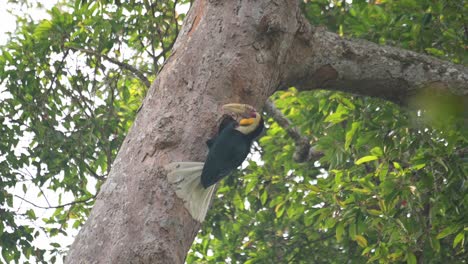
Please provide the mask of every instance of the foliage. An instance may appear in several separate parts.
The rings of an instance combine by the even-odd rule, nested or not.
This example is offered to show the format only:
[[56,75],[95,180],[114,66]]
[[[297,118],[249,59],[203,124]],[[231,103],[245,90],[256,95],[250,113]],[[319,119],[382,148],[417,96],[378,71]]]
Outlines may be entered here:
[[274,95],[275,103],[300,129],[302,133],[312,139],[317,150],[323,151],[324,155],[319,161],[300,164],[293,162],[294,142],[272,119],[267,120],[269,127],[265,135],[259,140],[262,166],[253,161],[240,175],[224,182],[218,193],[218,197],[200,236],[201,243],[193,245],[193,251],[201,254],[191,254],[189,261],[223,262],[228,258],[243,263],[270,263],[272,259],[282,263],[327,263],[404,262],[413,263],[417,259],[423,263],[439,263],[446,260],[450,263],[462,263],[468,258],[463,243],[466,229],[467,209],[467,162],[459,152],[468,146],[467,134],[456,123],[451,129],[441,130],[430,128],[422,116],[406,114],[392,104],[378,100],[322,91],[298,93],[292,89]]
[[[114,158],[131,124],[145,94],[149,81],[138,76],[154,76],[169,53],[184,15],[176,13],[174,1],[133,1],[115,4],[110,1],[77,1],[72,3],[60,4],[47,11],[51,18],[37,22],[21,14],[17,16],[19,26],[1,52],[0,61],[0,80],[7,90],[2,93],[0,116],[3,125],[0,131],[0,187],[1,220],[0,225],[0,245],[4,262],[18,260],[21,254],[27,259],[44,260],[44,250],[32,245],[32,241],[40,234],[32,225],[22,225],[21,219],[37,220],[33,209],[17,214],[13,201],[17,204],[28,194],[35,192],[40,197],[46,192],[55,192],[59,198],[56,205],[48,205],[44,207],[56,207],[54,212],[43,221],[42,227],[51,237],[60,233],[66,235],[68,226],[77,229],[84,223],[100,186],[107,176]],[[56,243],[51,245],[53,256],[62,246]],[[18,195],[13,188],[21,185],[24,195]]]
[[[250,166],[239,175],[224,182],[218,191],[218,197],[188,258],[188,262],[281,263],[355,263],[376,262],[439,263],[445,261],[452,263],[466,263],[468,256],[464,242],[468,229],[467,218],[467,188],[468,166],[465,153],[468,146],[468,135],[466,125],[443,114],[443,120],[432,120],[427,112],[407,113],[392,104],[378,100],[322,91],[299,93],[293,89],[273,96],[275,104],[325,155],[318,161],[301,164],[293,163],[294,141],[272,120],[268,120],[269,128],[260,141],[261,165],[251,161]],[[344,35],[363,38],[384,44],[390,44],[467,64],[468,60],[466,52],[467,37],[465,32],[467,21],[460,9],[467,10],[468,6],[461,1],[354,1],[338,1],[318,0],[305,2],[303,9],[312,23],[325,26]]]
[[[223,182],[207,219],[187,258],[187,262],[198,262],[281,263],[354,263],[379,262],[436,263],[440,262],[463,263],[468,259],[465,242],[468,226],[466,184],[468,167],[466,157],[468,130],[458,122],[427,123],[425,112],[408,113],[389,103],[378,100],[322,91],[301,93],[292,89],[274,95],[275,104],[324,155],[320,160],[298,164],[292,161],[294,143],[274,120],[268,119],[268,129],[255,149],[259,160]],[[48,247],[37,246],[34,242],[44,230],[49,236],[68,235],[84,223],[100,186],[109,172],[113,159],[131,124],[151,80],[169,55],[184,15],[177,12],[176,6],[187,5],[189,1],[110,1],[76,1],[59,4],[48,11],[51,18],[37,22],[22,13],[18,15],[18,27],[0,53],[0,81],[5,87],[1,96],[0,119],[4,125],[0,129],[0,232],[1,262],[25,260],[32,262],[53,262],[66,251],[66,245],[54,242]],[[406,0],[402,1],[380,0],[363,1],[305,0],[302,9],[313,24],[323,25],[340,34],[402,47],[467,65],[467,4],[460,0]],[[18,209],[18,203],[31,195],[40,197],[53,192],[58,199],[49,206],[53,211],[43,218],[37,209]]]
[[468,43],[468,4],[461,0],[441,0],[437,1],[427,0],[357,0],[349,1],[327,0],[315,0],[311,1],[304,1],[303,9],[305,14],[313,24],[327,26],[330,30],[347,36],[367,39],[377,43],[401,47],[459,63],[468,64],[468,55],[465,50]]

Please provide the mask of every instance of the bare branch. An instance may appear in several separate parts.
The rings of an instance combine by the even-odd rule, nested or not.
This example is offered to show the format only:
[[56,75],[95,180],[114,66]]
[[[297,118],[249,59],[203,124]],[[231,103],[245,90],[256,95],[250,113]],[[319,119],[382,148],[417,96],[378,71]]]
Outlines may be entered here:
[[[49,87],[46,92],[48,95],[53,88],[53,85],[56,84],[57,78],[58,80],[57,76],[61,74],[60,70],[56,70],[54,74],[49,86]],[[65,61],[69,53],[68,49],[64,54],[61,60],[57,69],[62,69],[65,63]]]
[[106,60],[116,65],[117,65],[123,69],[130,71],[132,73],[142,81],[147,87],[151,87],[151,83],[141,71],[131,65],[121,62],[115,59],[111,58],[104,54],[101,54],[95,51],[74,47],[69,47],[67,48],[75,51],[79,51],[88,54],[104,58]]
[[[176,9],[178,4],[178,0],[175,0],[174,3],[174,4],[172,12],[172,16],[174,20],[173,23],[174,21],[175,29],[175,35],[177,36],[179,32],[178,17],[178,15]],[[172,42],[175,42],[175,38],[174,41]]]
[[468,155],[468,148],[463,148],[455,150],[455,154],[463,158],[464,157],[467,155]]
[[[51,205],[48,200],[47,197],[41,187],[42,186],[36,186],[38,187],[40,192],[44,198],[49,207],[51,206]],[[24,168],[24,169],[28,175],[32,182],[34,179],[34,177],[30,171],[26,168]],[[24,173],[20,171],[18,171],[16,172],[24,177],[22,178],[26,178]],[[37,177],[40,177],[40,170],[37,170]],[[26,194],[27,193],[23,194],[26,195]]]
[[83,163],[90,174],[91,176],[98,180],[102,180],[102,181],[106,180],[106,176],[102,176],[97,174],[89,165],[89,164],[85,162]]
[[87,199],[82,200],[78,200],[64,204],[55,206],[41,206],[34,203],[20,196],[16,195],[13,196],[35,207],[42,209],[49,209],[62,208],[68,206],[77,204],[82,203],[88,203],[97,196],[94,195]]
[[318,151],[317,151],[311,146],[308,138],[300,134],[298,127],[294,127],[290,120],[284,116],[280,110],[275,107],[273,102],[268,99],[265,105],[265,110],[268,115],[272,116],[275,121],[283,128],[285,129],[287,133],[295,142],[296,150],[293,156],[294,161],[299,162],[304,162],[313,159],[317,159],[324,155]]

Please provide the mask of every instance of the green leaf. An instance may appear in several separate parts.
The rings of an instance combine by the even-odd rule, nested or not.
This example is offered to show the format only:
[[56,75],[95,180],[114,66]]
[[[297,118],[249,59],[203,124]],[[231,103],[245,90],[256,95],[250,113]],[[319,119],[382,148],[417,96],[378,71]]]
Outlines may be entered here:
[[353,122],[350,129],[346,132],[345,140],[345,144],[344,146],[345,150],[349,150],[350,145],[356,132],[359,128],[361,124],[361,122]]
[[333,113],[325,118],[324,122],[329,122],[335,124],[339,123],[347,119],[347,116],[342,113]]
[[240,192],[236,192],[234,197],[233,199],[233,203],[235,207],[241,210],[244,210],[244,201],[241,197],[239,193]]
[[394,167],[397,169],[401,169],[401,165],[397,162],[393,162]]
[[343,237],[344,231],[344,224],[343,222],[339,222],[336,227],[336,238],[338,242],[341,242]]
[[36,28],[34,33],[34,37],[37,38],[41,38],[45,37],[48,33],[48,32],[52,27],[53,25],[51,21],[47,20],[43,20]]
[[440,242],[436,237],[432,236],[430,238],[430,242],[431,246],[434,250],[436,252],[440,252]]
[[24,251],[24,254],[27,259],[31,259],[30,258],[33,253],[33,248],[31,247],[26,247]]
[[284,198],[283,196],[277,196],[271,200],[269,204],[270,207],[273,207],[282,202]]
[[276,217],[279,218],[282,216],[285,210],[285,208],[284,203],[279,203],[281,204],[278,204],[275,208]]
[[436,48],[426,48],[425,51],[430,54],[435,56],[439,56],[440,57],[445,55],[444,51],[440,50]]
[[456,232],[456,230],[457,228],[453,226],[449,226],[445,228],[436,236],[437,239],[441,239]]
[[411,170],[416,171],[417,171],[425,167],[427,165],[425,164],[418,164],[413,166],[412,165]]
[[349,109],[354,110],[355,108],[355,104],[352,103],[352,101],[345,97],[342,97],[340,98],[341,102],[342,103],[348,107]]
[[34,211],[35,210],[29,209],[26,211],[26,215],[27,215],[29,219],[36,220],[37,218]]
[[342,182],[342,180],[343,172],[338,170],[332,170],[331,172],[335,174],[335,183],[336,185],[340,185]]
[[461,243],[461,247],[463,247],[464,243],[464,237],[465,239],[464,232],[463,230],[462,232],[458,233],[453,242],[453,248],[454,248],[459,244]]
[[368,243],[366,238],[361,235],[356,235],[354,238],[358,244],[360,246],[364,248],[367,247]]
[[7,204],[9,207],[13,207],[13,196],[9,195],[6,197]]
[[302,205],[289,205],[287,209],[287,213],[290,218],[293,219],[297,219],[301,216],[303,215],[305,209],[304,208]]
[[352,187],[354,188],[350,188],[350,190],[356,193],[365,194],[369,194],[373,192],[369,189],[364,188],[360,188]]
[[246,194],[249,193],[253,190],[254,190],[257,185],[258,180],[256,179],[258,178],[252,178],[254,179],[250,179],[247,183],[247,184],[245,188],[245,192]]
[[329,115],[325,118],[324,122],[329,122],[335,124],[339,123],[347,119],[348,117],[348,109],[342,105],[340,103],[337,108],[335,113],[333,113]]
[[374,155],[375,156],[379,157],[383,156],[383,152],[381,148],[379,147],[375,147],[371,149],[370,153]]
[[373,209],[368,209],[370,210],[367,210],[369,214],[376,216],[378,216],[382,215],[382,211]]
[[265,189],[262,194],[261,197],[261,201],[262,205],[265,205],[266,202],[268,197],[268,193],[266,189]]
[[56,248],[59,248],[60,246],[60,244],[53,242],[54,243],[50,243],[50,245]]
[[6,263],[10,263],[14,258],[14,257],[6,248],[2,248],[2,254],[3,258],[8,262]]
[[75,220],[72,226],[74,229],[77,229],[81,226],[81,222],[77,220]]
[[365,156],[359,159],[354,163],[357,165],[358,165],[369,162],[370,161],[377,160],[378,158],[377,156],[369,155],[370,156]]
[[357,229],[356,231],[357,227],[355,223],[352,224],[351,223],[348,227],[349,235],[350,238],[354,239],[356,235],[357,231]]
[[11,63],[15,60],[14,59],[11,54],[11,53],[7,51],[3,51],[2,49],[2,55],[5,59]]
[[415,255],[411,252],[408,252],[406,256],[407,264],[417,264],[417,260]]

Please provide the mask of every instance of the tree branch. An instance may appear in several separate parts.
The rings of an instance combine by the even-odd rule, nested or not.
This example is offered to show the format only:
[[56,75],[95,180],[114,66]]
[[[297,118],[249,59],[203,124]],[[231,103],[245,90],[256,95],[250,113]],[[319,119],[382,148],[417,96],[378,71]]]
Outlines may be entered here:
[[293,156],[294,161],[299,162],[304,162],[313,159],[319,159],[324,154],[315,150],[310,144],[308,138],[300,134],[298,127],[294,127],[290,120],[284,116],[280,110],[275,107],[273,102],[268,99],[265,104],[265,110],[281,127],[285,129],[287,133],[295,142],[296,148],[295,152]]
[[67,48],[75,51],[79,51],[88,54],[96,56],[101,57],[114,64],[122,68],[123,69],[130,71],[132,73],[144,83],[147,87],[151,87],[151,83],[141,71],[131,65],[121,62],[115,59],[111,58],[104,54],[101,54],[95,51],[74,47],[69,47]]
[[87,203],[89,202],[97,196],[94,195],[87,199],[82,200],[78,200],[64,204],[55,206],[40,206],[22,197],[15,194],[14,197],[15,197],[35,207],[43,209],[48,209],[61,208],[72,205],[80,203]]
[[455,154],[463,158],[464,157],[467,155],[468,155],[468,146],[467,148],[463,148],[455,150]]
[[84,164],[86,169],[87,169],[91,176],[98,180],[104,181],[108,177],[99,175],[95,172],[96,171],[92,169],[87,162],[82,163]]
[[407,105],[411,103],[411,97],[423,93],[437,96],[444,95],[450,95],[464,103],[468,102],[468,68],[421,54],[388,46],[382,46],[365,40],[345,39],[334,33],[329,32],[321,28],[313,28],[304,20],[297,32],[287,63],[287,80],[279,87],[283,89],[293,85],[300,90],[322,89],[343,91],[361,95],[376,97],[391,101],[401,105]]

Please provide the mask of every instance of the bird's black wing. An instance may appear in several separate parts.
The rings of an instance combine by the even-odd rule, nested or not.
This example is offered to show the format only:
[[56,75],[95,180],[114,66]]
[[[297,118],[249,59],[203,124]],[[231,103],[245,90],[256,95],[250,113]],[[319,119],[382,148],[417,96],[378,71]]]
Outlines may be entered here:
[[209,147],[210,149],[216,140],[216,136],[212,138],[207,140],[206,143],[206,144],[208,147],[208,149]]
[[233,124],[237,124],[237,122],[232,116],[228,115],[225,114],[221,119],[218,130],[217,134],[212,138],[207,140],[206,143],[209,149],[210,148],[211,148],[214,143],[216,140],[216,139],[222,132],[225,128]]
[[235,120],[232,116],[225,114],[224,114],[221,119],[218,130],[218,134],[221,134],[222,131],[229,126],[230,128],[233,124],[237,124],[236,118]]
[[205,162],[201,178],[202,185],[206,188],[214,184],[224,177],[228,175],[239,166],[240,166],[247,156],[250,150],[251,141],[247,140],[243,134],[236,130],[235,130],[233,125],[229,125],[215,140],[210,149],[209,153]]

